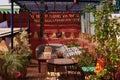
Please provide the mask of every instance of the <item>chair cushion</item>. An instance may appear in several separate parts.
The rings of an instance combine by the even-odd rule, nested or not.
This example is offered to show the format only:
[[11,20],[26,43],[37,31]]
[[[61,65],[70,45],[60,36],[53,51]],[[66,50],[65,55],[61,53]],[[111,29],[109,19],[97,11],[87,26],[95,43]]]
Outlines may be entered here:
[[43,55],[41,55],[45,58],[50,59],[51,57],[51,52],[43,52]]

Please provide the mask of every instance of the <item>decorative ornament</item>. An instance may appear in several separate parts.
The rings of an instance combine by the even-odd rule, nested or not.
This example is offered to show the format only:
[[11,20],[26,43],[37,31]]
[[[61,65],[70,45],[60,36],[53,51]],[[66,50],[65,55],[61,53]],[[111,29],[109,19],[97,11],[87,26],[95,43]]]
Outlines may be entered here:
[[74,0],[74,4],[77,4],[78,1],[76,0]]
[[36,32],[34,32],[34,38],[38,39],[38,33]]

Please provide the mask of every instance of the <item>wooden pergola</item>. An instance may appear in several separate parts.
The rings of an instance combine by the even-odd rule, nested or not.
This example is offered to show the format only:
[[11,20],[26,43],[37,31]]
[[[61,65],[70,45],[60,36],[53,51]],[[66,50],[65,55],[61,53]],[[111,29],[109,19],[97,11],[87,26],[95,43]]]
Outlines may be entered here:
[[[14,3],[16,3],[19,7],[20,5],[20,13],[24,10],[29,12],[28,14],[31,12],[41,12],[39,13],[48,12],[81,12],[84,8],[86,6],[89,4],[95,5],[95,4],[100,2],[102,0],[11,0],[11,22],[10,20],[11,28],[11,48],[13,48],[13,31],[14,25],[13,27],[14,21],[14,17],[13,19],[14,11]],[[28,31],[30,34],[30,14],[28,17]],[[23,27],[21,26],[20,26],[21,28]]]

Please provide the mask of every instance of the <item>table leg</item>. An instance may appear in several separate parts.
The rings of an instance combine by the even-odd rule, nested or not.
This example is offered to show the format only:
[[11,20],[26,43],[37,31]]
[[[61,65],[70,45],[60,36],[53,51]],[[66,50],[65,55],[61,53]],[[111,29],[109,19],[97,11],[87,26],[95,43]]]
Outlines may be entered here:
[[40,72],[41,67],[41,64],[39,60],[38,61],[38,69],[40,74],[41,70]]
[[57,66],[54,66],[54,71],[56,79],[57,80],[58,80],[57,71]]

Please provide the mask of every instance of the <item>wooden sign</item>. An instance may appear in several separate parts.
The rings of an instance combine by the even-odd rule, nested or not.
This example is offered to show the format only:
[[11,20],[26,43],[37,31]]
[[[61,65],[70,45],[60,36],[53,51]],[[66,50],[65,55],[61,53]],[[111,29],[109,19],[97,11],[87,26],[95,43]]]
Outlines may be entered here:
[[69,24],[74,23],[72,24],[76,23],[80,23],[80,18],[79,13],[47,13],[49,14],[44,14],[44,19],[43,23],[54,24],[62,24],[60,23],[64,24],[68,23],[67,24],[71,23]]

